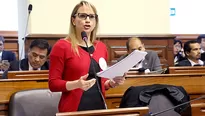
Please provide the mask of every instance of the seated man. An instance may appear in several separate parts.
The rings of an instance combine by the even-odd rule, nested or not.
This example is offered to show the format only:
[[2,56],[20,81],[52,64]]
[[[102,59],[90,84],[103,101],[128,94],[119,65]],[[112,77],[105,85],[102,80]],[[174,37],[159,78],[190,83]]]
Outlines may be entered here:
[[[35,39],[37,40],[32,41],[28,51],[28,58],[23,59],[20,61],[16,61],[12,62],[8,70],[10,71],[27,70],[48,70],[49,68],[49,64],[47,62],[47,58],[49,46],[48,42],[45,40],[39,39]],[[19,64],[20,62],[20,66],[19,68]]]
[[205,64],[201,59],[200,61],[201,54],[200,50],[201,50],[200,44],[195,40],[189,40],[191,41],[187,41],[184,45],[184,51],[186,59],[187,60],[185,60],[178,62],[179,63],[175,65],[177,66],[204,66]]
[[16,59],[16,57],[14,53],[13,52],[4,50],[4,43],[5,41],[3,36],[0,36],[0,68],[1,70],[5,70],[8,69],[9,66],[11,61],[15,61]]
[[[147,55],[146,55],[144,60],[136,65],[135,68],[139,69],[143,69],[142,73],[145,70],[154,71],[161,70],[161,67],[159,58],[156,52],[152,51],[146,51],[147,53]],[[132,37],[134,38],[129,38],[127,42],[126,41],[127,52],[128,54],[124,56],[122,56],[119,60],[123,59],[124,58],[133,51],[135,50],[144,51],[145,51],[145,49],[144,45],[139,38]]]

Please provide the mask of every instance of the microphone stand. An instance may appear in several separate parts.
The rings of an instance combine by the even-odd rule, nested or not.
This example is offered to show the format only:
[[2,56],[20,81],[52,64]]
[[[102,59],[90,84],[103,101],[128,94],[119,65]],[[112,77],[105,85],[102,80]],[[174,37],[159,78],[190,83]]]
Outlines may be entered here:
[[83,38],[84,43],[85,42],[87,50],[88,51],[91,63],[94,73],[94,76],[96,80],[98,90],[100,94],[104,104],[105,109],[107,109],[107,105],[104,98],[102,94],[102,92],[100,88],[100,84],[99,83],[96,75],[96,71],[93,63],[91,59],[92,59],[90,51],[88,47],[88,45],[86,41],[87,40]]
[[158,115],[166,112],[174,109],[181,106],[185,105],[194,101],[199,100],[205,98],[205,95],[202,96],[197,98],[183,103],[170,108],[164,110],[159,112],[148,114],[151,116],[157,116]]
[[23,53],[24,48],[26,39],[26,36],[28,25],[30,14],[32,10],[32,4],[29,4],[28,9],[28,14],[26,24],[24,35],[23,39],[22,37],[23,43],[23,44],[20,51],[21,51],[21,53],[19,59],[19,70],[21,70],[21,60]]

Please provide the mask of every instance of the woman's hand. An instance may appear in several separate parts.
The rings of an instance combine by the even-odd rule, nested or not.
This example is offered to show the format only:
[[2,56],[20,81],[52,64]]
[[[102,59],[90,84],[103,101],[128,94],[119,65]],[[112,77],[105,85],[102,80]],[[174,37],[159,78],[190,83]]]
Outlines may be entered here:
[[96,80],[97,79],[92,78],[94,79],[86,80],[88,76],[88,74],[85,75],[80,77],[79,81],[78,79],[78,84],[79,88],[80,88],[85,91],[87,91],[89,89],[95,84]]
[[111,88],[113,88],[119,85],[122,85],[124,83],[125,79],[125,78],[127,74],[126,73],[122,76],[118,76],[114,78],[112,79],[114,80],[107,80],[109,81],[108,84]]

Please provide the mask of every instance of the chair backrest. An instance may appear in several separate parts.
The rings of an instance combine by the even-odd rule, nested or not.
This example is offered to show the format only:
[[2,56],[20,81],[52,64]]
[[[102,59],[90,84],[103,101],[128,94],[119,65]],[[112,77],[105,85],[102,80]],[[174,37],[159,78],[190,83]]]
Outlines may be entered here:
[[55,116],[55,115],[58,111],[58,104],[61,96],[61,92],[52,92],[48,89],[34,89],[30,90],[26,90],[17,92],[12,95],[9,102],[9,116]]

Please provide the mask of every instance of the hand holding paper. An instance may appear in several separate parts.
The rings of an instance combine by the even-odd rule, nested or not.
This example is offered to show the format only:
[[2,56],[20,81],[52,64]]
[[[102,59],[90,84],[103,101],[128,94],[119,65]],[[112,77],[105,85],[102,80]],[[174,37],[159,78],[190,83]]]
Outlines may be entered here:
[[125,73],[131,68],[143,59],[144,59],[147,53],[148,52],[144,52],[136,50],[134,51],[126,57],[117,63],[108,68],[107,69],[97,73],[97,76],[101,77],[108,78],[112,79],[118,76],[123,76],[124,74]]

